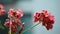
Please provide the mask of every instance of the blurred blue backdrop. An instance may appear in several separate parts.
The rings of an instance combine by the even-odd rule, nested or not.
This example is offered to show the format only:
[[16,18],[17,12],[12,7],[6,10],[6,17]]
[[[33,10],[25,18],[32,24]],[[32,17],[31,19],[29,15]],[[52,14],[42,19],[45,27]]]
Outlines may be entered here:
[[[0,3],[4,5],[6,10],[8,11],[6,11],[7,13],[10,8],[20,9],[24,10],[22,11],[28,16],[23,17],[22,19],[23,23],[24,21],[26,25],[25,24],[25,29],[29,27],[31,25],[35,24],[32,20],[34,12],[37,12],[42,10],[43,9],[47,10],[53,14],[54,16],[55,14],[55,23],[52,30],[47,31],[45,27],[41,25],[41,24],[37,26],[28,32],[23,33],[26,34],[60,34],[60,0],[22,0],[14,1],[16,0],[13,1],[11,0],[11,3],[10,0],[6,1],[8,0],[6,0],[4,3],[4,0],[3,1],[1,0],[0,1]],[[5,4],[5,2],[6,2],[6,3]],[[8,2],[8,3],[7,4],[7,2]]]

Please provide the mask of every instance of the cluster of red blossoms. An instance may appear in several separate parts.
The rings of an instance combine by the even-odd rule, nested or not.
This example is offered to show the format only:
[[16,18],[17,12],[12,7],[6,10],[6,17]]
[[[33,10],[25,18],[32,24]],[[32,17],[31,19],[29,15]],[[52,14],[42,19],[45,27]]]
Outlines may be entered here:
[[8,13],[8,18],[10,19],[6,19],[5,24],[4,25],[9,28],[10,28],[11,25],[11,30],[12,32],[16,32],[17,30],[17,26],[20,26],[21,27],[19,31],[20,34],[24,28],[23,24],[24,26],[24,23],[21,23],[20,19],[23,15],[23,12],[20,10],[18,10],[10,9]]
[[5,10],[3,5],[1,3],[0,6],[0,16],[4,15],[5,14]]
[[40,12],[35,13],[34,18],[34,22],[38,22],[38,21],[42,23],[42,25],[46,27],[47,31],[48,30],[53,28],[54,20],[55,19],[53,15],[52,16],[50,12],[49,14],[47,10],[43,10]]
[[10,9],[8,13],[8,18],[14,18],[14,17],[19,19],[20,18],[24,15],[23,14],[22,10],[18,9],[19,10]]

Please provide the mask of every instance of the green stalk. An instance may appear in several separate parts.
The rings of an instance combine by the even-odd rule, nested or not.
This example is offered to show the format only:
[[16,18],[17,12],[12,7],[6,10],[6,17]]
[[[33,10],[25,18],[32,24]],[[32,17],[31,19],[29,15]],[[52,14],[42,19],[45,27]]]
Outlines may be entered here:
[[23,31],[22,33],[26,32],[30,30],[40,24],[41,23],[36,23],[38,24],[35,24]]
[[10,17],[10,26],[9,31],[10,29],[10,34],[11,34],[11,21],[12,19]]

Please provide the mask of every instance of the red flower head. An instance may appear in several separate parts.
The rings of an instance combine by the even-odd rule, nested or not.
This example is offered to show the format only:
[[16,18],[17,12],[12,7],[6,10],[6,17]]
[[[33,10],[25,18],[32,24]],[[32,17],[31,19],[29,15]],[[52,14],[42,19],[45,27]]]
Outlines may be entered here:
[[0,4],[0,8],[4,8],[2,4]]
[[49,11],[46,10],[42,10],[42,12],[36,13],[34,16],[34,22],[38,22],[36,21],[42,22],[42,25],[46,27],[47,31],[48,30],[53,28],[54,20],[55,19],[54,16],[47,12]]
[[8,11],[8,17],[10,18],[14,18],[14,17],[19,19],[20,18],[24,15],[23,14],[22,10],[17,10],[17,11],[13,9],[10,9],[9,13]]
[[4,7],[1,3],[0,5],[0,16],[4,15],[5,13]]
[[10,26],[10,22],[11,24],[11,30],[12,32],[16,32],[17,28],[17,26],[21,24],[21,22],[17,19],[18,20],[14,19],[16,20],[11,20],[11,23],[9,19],[7,19],[4,25],[9,28]]

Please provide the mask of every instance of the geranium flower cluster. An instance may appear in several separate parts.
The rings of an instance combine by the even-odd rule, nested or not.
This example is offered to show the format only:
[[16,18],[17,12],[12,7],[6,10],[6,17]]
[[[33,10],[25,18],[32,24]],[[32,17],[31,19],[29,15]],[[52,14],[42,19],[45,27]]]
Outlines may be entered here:
[[3,5],[1,3],[0,6],[0,16],[4,15],[5,14],[5,10]]
[[4,25],[9,28],[10,28],[11,25],[11,30],[12,32],[16,32],[17,30],[17,26],[21,26],[20,30],[22,30],[18,32],[21,33],[21,32],[24,28],[23,24],[24,26],[24,23],[21,23],[20,19],[23,15],[23,12],[20,10],[10,9],[8,13],[8,18],[10,19],[6,19],[5,24]]
[[19,19],[20,18],[24,15],[23,14],[22,10],[18,9],[19,10],[10,9],[8,13],[8,18],[14,18],[14,17]]
[[50,12],[49,14],[47,10],[43,10],[40,12],[36,12],[34,15],[34,22],[38,22],[38,21],[42,23],[42,25],[46,27],[47,31],[48,30],[53,28],[54,20],[55,19],[53,15],[52,16]]

